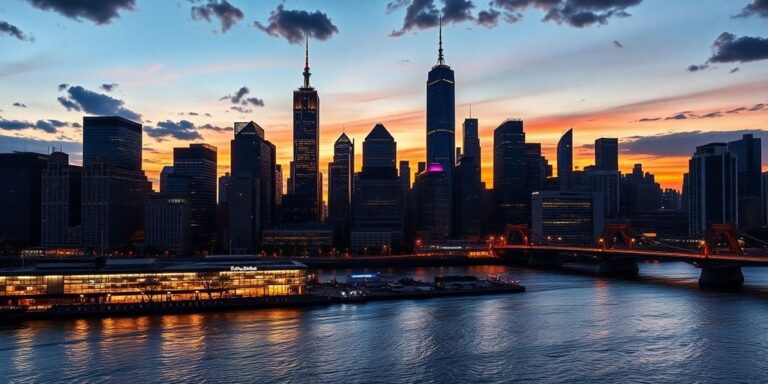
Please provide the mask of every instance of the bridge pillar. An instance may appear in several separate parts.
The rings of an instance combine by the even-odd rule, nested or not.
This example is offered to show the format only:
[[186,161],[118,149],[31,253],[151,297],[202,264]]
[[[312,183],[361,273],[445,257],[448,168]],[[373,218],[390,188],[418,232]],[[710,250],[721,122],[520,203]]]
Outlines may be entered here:
[[637,276],[639,270],[637,262],[635,258],[606,258],[601,261],[598,272],[599,275],[604,276],[632,277]]
[[562,258],[560,254],[534,254],[529,255],[527,264],[531,267],[537,268],[550,269],[554,269],[558,268],[562,266]]
[[740,266],[702,266],[699,281],[699,285],[701,289],[710,290],[739,290],[743,287],[744,277]]

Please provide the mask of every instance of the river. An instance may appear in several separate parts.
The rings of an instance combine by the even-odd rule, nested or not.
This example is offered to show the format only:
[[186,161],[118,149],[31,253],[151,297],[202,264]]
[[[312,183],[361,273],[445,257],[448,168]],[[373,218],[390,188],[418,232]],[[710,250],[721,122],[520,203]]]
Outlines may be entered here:
[[[378,270],[387,276],[414,276],[425,280],[440,274],[507,274],[527,286],[527,293],[496,296],[443,298],[339,305],[315,308],[238,311],[221,313],[26,322],[18,325],[0,325],[0,380],[15,383],[93,382],[142,383],[287,383],[389,383],[458,382],[491,383],[525,382],[748,383],[768,382],[768,269],[745,268],[746,289],[741,293],[701,292],[697,286],[698,270],[685,263],[644,263],[638,280],[605,279],[587,275],[526,270],[502,266],[426,268],[407,270]],[[321,271],[322,278],[343,277],[347,271]]]

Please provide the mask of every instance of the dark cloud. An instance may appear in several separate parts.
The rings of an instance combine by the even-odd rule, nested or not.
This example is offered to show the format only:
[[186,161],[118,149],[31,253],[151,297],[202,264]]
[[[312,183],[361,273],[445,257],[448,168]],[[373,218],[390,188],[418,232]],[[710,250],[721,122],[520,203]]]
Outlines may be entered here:
[[200,115],[196,112],[188,112],[188,115],[191,116],[198,116]]
[[68,97],[59,97],[58,101],[68,110],[84,111],[86,113],[96,115],[117,115],[132,120],[137,121],[141,121],[141,115],[124,107],[124,101],[113,98],[107,95],[98,93],[85,89],[80,86],[72,86],[67,89]]
[[767,105],[762,103],[758,103],[760,104],[756,104],[752,107],[747,110],[749,111],[757,111],[765,109]]
[[624,48],[624,45],[618,41],[616,40],[614,40],[613,43],[614,46],[618,48]]
[[688,113],[678,113],[671,116],[665,118],[664,120],[684,120],[689,118],[690,114]]
[[209,124],[204,124],[206,125],[199,126],[196,128],[203,130],[209,130],[217,132],[222,132],[233,131],[233,127],[222,127],[216,126]]
[[306,37],[310,37],[320,40],[327,40],[339,31],[330,18],[324,13],[318,10],[314,12],[310,12],[302,10],[285,10],[283,4],[279,4],[270,14],[267,26],[259,22],[254,22],[254,26],[272,36],[277,37],[283,37],[291,43],[301,43]]
[[63,83],[58,85],[58,91],[62,91],[68,88],[69,85],[67,83]]
[[390,34],[390,36],[400,36],[414,29],[425,29],[437,26],[439,21],[440,14],[434,3],[434,0],[412,0],[406,9],[406,14],[403,22],[403,26],[398,30],[393,30]]
[[33,6],[46,11],[51,10],[59,13],[67,17],[78,21],[82,18],[92,21],[97,25],[109,24],[115,18],[119,18],[119,12],[123,10],[135,10],[135,0],[26,0]]
[[768,18],[768,0],[753,0],[753,2],[747,5],[743,8],[742,12],[734,17],[746,17],[750,16],[755,15],[759,16],[763,18]]
[[238,106],[233,106],[229,108],[232,110],[237,111],[244,114],[252,113],[254,111],[251,109]]
[[744,107],[741,107],[737,108],[730,110],[725,113],[729,114],[737,114],[739,113],[747,110],[748,109]]
[[471,9],[475,7],[470,0],[444,0],[445,5],[442,9],[442,18],[444,23],[458,23],[469,20],[475,20],[471,13]]
[[741,69],[738,67],[732,69],[731,68],[730,73],[735,73],[739,71]]
[[67,126],[69,124],[56,120],[39,120],[33,123],[33,122],[18,120],[12,120],[0,119],[0,130],[19,131],[17,130],[33,129],[40,130],[49,133],[57,133],[58,128]]
[[211,22],[212,17],[218,18],[221,24],[221,32],[224,33],[233,27],[238,21],[243,19],[244,15],[240,9],[232,5],[226,0],[216,1],[218,0],[209,0],[207,4],[200,6],[193,6],[191,9],[192,18],[196,20],[202,19]]
[[484,10],[479,12],[477,18],[477,24],[484,27],[488,28],[492,28],[498,25],[498,20],[501,13],[497,10],[490,8],[492,9]]
[[82,125],[79,123],[76,122],[71,124],[71,126],[74,128],[82,128]]
[[[724,117],[723,112],[719,111],[715,111],[700,115],[695,114],[691,111],[681,111],[683,112],[678,112],[662,119],[663,118],[657,117],[647,117],[637,120],[637,122],[651,122],[663,120],[667,121],[672,120],[704,119],[717,118]],[[724,112],[727,114],[732,114],[741,112],[747,110],[747,109],[743,107]]]
[[145,127],[144,129],[148,136],[156,139],[157,141],[161,141],[166,138],[171,137],[180,140],[188,141],[197,140],[203,140],[202,136],[197,132],[193,123],[187,120],[182,120],[178,122],[174,122],[170,120],[165,120],[167,121],[157,123],[157,127]]
[[691,65],[686,69],[690,72],[697,72],[708,68],[708,65],[704,64],[705,65]]
[[209,113],[208,113],[203,114],[207,117],[211,117],[213,116]]
[[492,4],[507,11],[512,20],[516,21],[521,17],[520,12],[528,8],[538,8],[547,12],[542,21],[553,21],[559,24],[565,23],[574,27],[582,28],[597,24],[601,25],[607,23],[609,19],[616,17],[621,18],[631,16],[625,9],[641,4],[643,0],[493,0]]
[[397,10],[398,9],[403,7],[409,4],[410,0],[395,0],[387,4],[387,14],[391,13]]
[[14,102],[12,105],[15,107],[26,108],[28,107],[24,104],[19,102]]
[[757,137],[765,138],[768,131],[758,130],[740,130],[738,131],[715,131],[705,132],[701,131],[681,132],[668,133],[648,136],[636,136],[622,140],[620,145],[623,153],[651,155],[660,157],[669,156],[691,156],[697,146],[715,142],[727,142],[740,139],[743,134],[753,134]]
[[747,62],[768,59],[768,38],[755,37],[745,36],[739,37],[727,32],[723,32],[715,41],[712,47],[713,53],[707,62],[718,63]]
[[649,122],[658,121],[662,119],[658,117],[657,117],[653,118],[642,118],[637,121],[640,122]]
[[708,118],[718,118],[722,117],[722,113],[719,111],[715,111],[717,112],[713,112],[700,116],[699,118],[705,119]]
[[108,92],[111,92],[120,85],[114,83],[105,83],[100,86],[100,88]]
[[4,21],[0,20],[0,34],[6,34],[16,38],[22,41],[34,41],[34,38],[25,34],[17,27],[11,24]]
[[263,107],[265,104],[262,98],[251,97],[249,98],[245,96],[251,93],[247,86],[243,86],[237,91],[232,95],[228,95],[219,99],[222,100],[229,100],[233,104],[238,104],[244,106],[252,106]]

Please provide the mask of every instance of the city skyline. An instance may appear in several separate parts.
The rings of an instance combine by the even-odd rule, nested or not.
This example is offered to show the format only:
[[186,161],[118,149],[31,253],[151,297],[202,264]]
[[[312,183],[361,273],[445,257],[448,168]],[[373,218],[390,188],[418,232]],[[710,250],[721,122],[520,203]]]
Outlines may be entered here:
[[[411,161],[411,169],[426,157],[424,87],[427,72],[437,61],[436,16],[444,14],[443,41],[446,61],[456,72],[456,119],[463,122],[472,104],[472,116],[478,118],[483,158],[482,179],[492,188],[493,130],[509,117],[525,119],[527,139],[542,143],[542,154],[556,167],[555,146],[562,133],[574,127],[574,165],[582,168],[593,163],[592,143],[598,137],[620,137],[619,168],[626,173],[638,162],[655,174],[663,187],[680,188],[690,154],[700,144],[737,140],[746,129],[760,137],[768,120],[768,82],[753,80],[763,78],[767,70],[756,61],[768,57],[760,31],[766,20],[756,11],[749,15],[748,1],[697,6],[696,19],[683,19],[683,32],[674,34],[682,7],[639,1],[590,10],[602,20],[587,26],[565,17],[558,22],[539,20],[546,14],[539,8],[514,9],[503,7],[510,2],[495,1],[496,27],[481,27],[482,14],[493,16],[485,4],[466,2],[463,14],[439,1],[428,3],[420,23],[409,17],[420,9],[408,2],[381,3],[381,12],[353,2],[330,3],[292,2],[284,4],[224,2],[154,3],[127,0],[97,10],[35,6],[27,1],[2,5],[0,20],[18,28],[0,36],[0,47],[10,54],[0,62],[0,76],[8,86],[0,90],[1,151],[42,149],[61,145],[80,164],[82,117],[97,112],[133,117],[144,125],[144,168],[157,191],[160,169],[172,163],[173,148],[204,142],[218,147],[220,176],[229,170],[229,145],[234,121],[257,121],[277,148],[277,162],[286,169],[292,157],[291,91],[301,85],[305,36],[309,33],[312,82],[323,101],[320,129],[320,167],[327,192],[327,163],[332,159],[334,142],[342,132],[360,142],[378,121],[386,125],[399,144],[398,159]],[[157,42],[125,37],[151,23],[155,14],[166,16],[170,25],[158,24]],[[738,56],[738,40],[746,36],[756,39],[752,56]],[[115,37],[117,33],[126,44],[124,52],[98,43]],[[67,52],[51,50],[65,38],[83,41]],[[214,56],[188,57],[178,51],[195,49]],[[172,26],[182,30],[171,39],[161,33]],[[631,13],[623,18],[606,16],[610,10]],[[504,21],[508,15],[523,17],[517,24]],[[370,24],[358,21],[360,14],[372,15]],[[357,172],[362,164],[362,151],[356,153]],[[363,61],[337,59],[352,54]]]

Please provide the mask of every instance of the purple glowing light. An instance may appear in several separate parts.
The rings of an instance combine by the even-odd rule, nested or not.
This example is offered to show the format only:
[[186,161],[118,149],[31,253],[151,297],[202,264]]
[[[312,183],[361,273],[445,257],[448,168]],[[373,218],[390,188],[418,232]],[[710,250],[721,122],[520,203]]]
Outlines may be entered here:
[[442,164],[438,163],[433,163],[429,165],[427,169],[428,172],[443,172],[444,170]]

